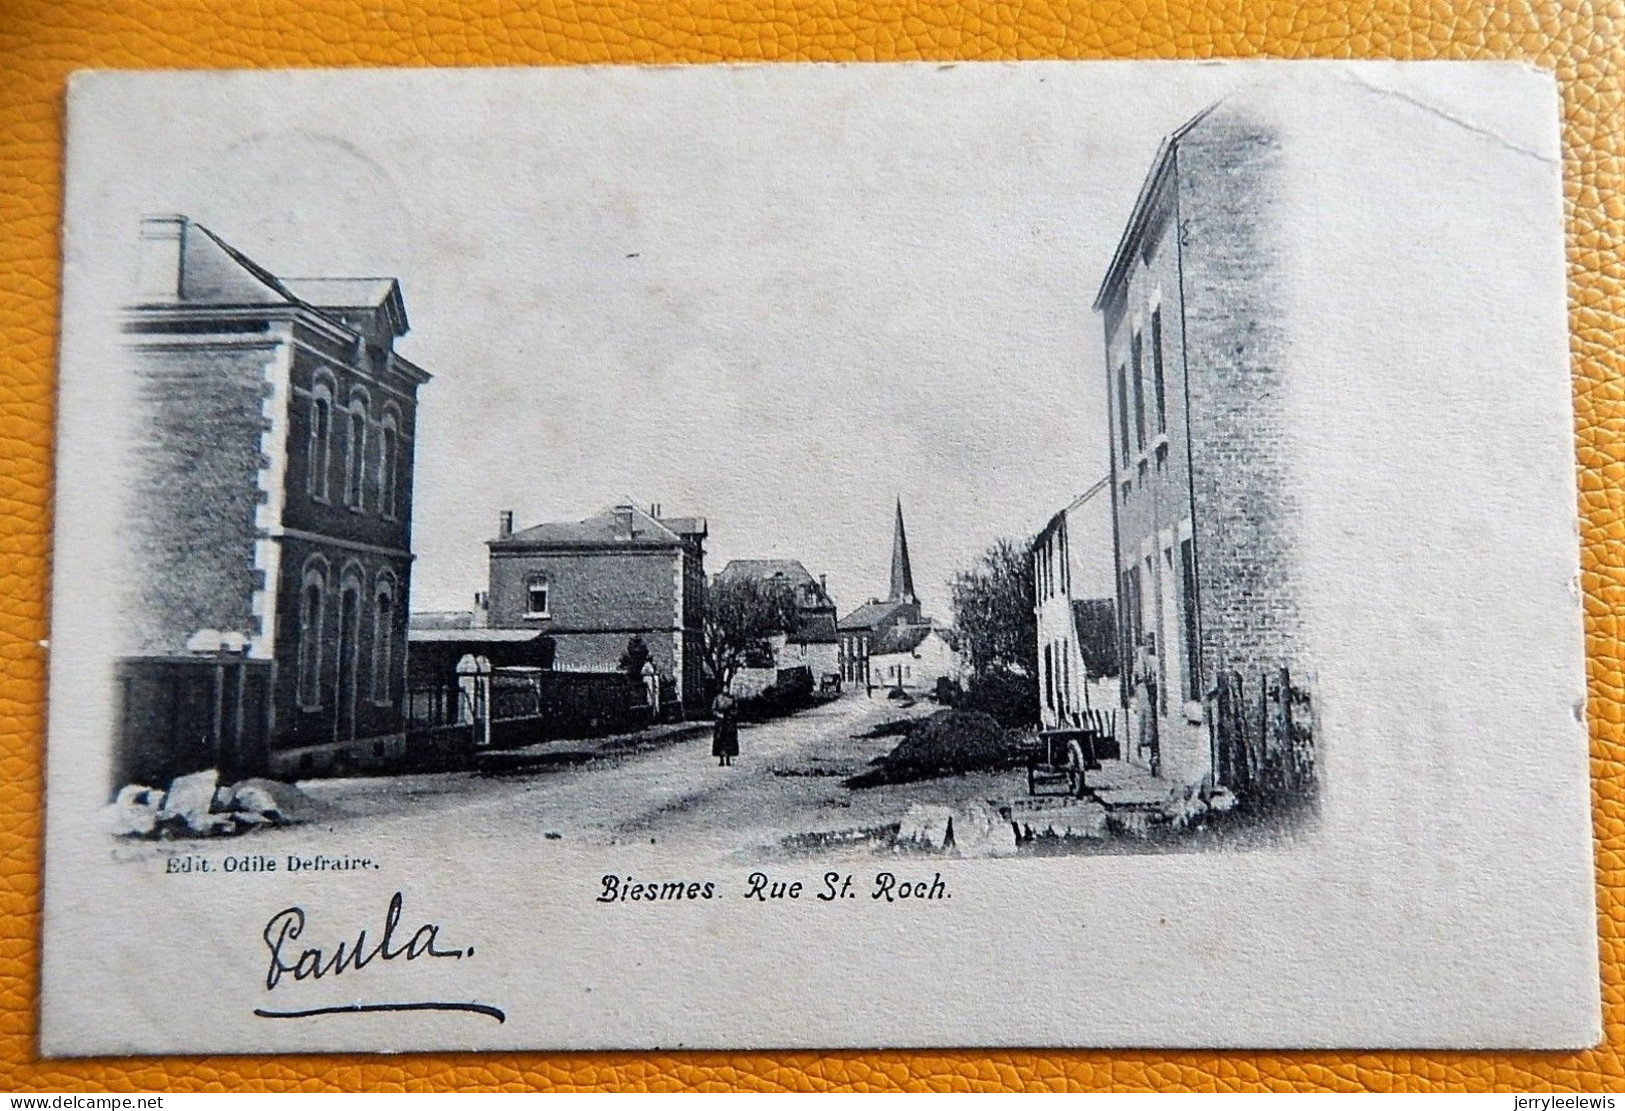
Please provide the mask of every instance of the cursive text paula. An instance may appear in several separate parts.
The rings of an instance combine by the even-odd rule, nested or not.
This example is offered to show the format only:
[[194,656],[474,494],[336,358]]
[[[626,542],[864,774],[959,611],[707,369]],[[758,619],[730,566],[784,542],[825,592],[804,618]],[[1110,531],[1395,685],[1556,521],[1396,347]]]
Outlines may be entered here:
[[442,948],[439,943],[440,925],[429,923],[418,926],[404,943],[400,942],[403,895],[397,891],[389,902],[381,935],[369,949],[367,929],[358,930],[353,945],[341,940],[329,950],[316,947],[301,948],[299,943],[306,926],[306,913],[302,907],[289,907],[274,914],[267,922],[262,935],[270,954],[266,983],[267,990],[275,989],[286,973],[297,981],[341,974],[347,970],[359,971],[374,961],[411,961],[423,958],[461,958],[474,955],[473,948]]

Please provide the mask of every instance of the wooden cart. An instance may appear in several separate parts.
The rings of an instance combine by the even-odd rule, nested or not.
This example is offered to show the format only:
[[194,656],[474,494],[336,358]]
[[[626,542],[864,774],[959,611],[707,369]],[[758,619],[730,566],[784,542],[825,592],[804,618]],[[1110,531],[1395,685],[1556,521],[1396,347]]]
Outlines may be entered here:
[[1107,711],[1086,711],[1076,716],[1075,726],[1042,730],[1038,733],[1038,744],[1028,761],[1029,795],[1059,794],[1082,798],[1087,789],[1087,772],[1100,769],[1100,759],[1116,757],[1118,749],[1115,733],[1115,714]]

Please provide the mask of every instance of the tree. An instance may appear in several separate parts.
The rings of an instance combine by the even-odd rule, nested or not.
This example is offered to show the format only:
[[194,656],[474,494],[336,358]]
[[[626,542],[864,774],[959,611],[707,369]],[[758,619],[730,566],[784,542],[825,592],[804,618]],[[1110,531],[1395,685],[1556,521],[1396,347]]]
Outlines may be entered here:
[[794,632],[798,623],[798,612],[793,592],[785,587],[772,585],[751,577],[734,577],[725,580],[719,577],[709,585],[704,624],[704,660],[707,673],[715,689],[726,689],[749,655],[762,653],[769,639],[776,634]]
[[1002,539],[988,548],[974,567],[958,574],[952,584],[953,622],[971,673],[966,706],[991,712],[1009,726],[1035,721],[1038,710],[1038,654],[1031,544]]
[[1118,644],[1114,600],[1106,598],[1073,601],[1074,623],[1077,634],[1079,650],[1088,678],[1093,679],[1117,677],[1119,673]]
[[643,680],[643,668],[652,658],[650,650],[640,634],[634,634],[629,640],[618,663],[618,669],[629,677],[633,682],[641,684]]

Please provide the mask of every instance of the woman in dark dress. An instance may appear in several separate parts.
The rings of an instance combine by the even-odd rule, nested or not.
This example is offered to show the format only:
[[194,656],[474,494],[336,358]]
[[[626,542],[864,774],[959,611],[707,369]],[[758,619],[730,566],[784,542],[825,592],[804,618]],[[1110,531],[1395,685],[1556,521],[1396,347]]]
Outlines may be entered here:
[[737,701],[725,691],[721,691],[714,700],[711,707],[714,720],[714,727],[712,755],[719,757],[719,766],[730,766],[733,757],[737,756],[739,751],[737,715]]

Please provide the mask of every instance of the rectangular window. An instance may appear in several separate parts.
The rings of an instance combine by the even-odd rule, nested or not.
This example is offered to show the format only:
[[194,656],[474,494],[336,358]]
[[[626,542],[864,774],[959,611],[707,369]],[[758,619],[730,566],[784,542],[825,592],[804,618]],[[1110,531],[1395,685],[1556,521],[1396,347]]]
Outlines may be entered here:
[[1134,658],[1134,570],[1127,570],[1121,574],[1120,598],[1118,604],[1121,620],[1118,620],[1118,638],[1123,646],[1124,682],[1129,682],[1128,665]]
[[1044,649],[1044,693],[1045,705],[1052,710],[1055,705],[1055,693],[1052,644],[1045,644]]
[[1200,678],[1200,649],[1197,604],[1197,589],[1193,543],[1189,538],[1180,543],[1182,598],[1181,604],[1185,645],[1185,698],[1191,702],[1202,699],[1202,690]]
[[1117,391],[1118,401],[1119,432],[1122,454],[1119,464],[1126,468],[1133,450],[1130,442],[1127,376],[1126,367],[1118,366],[1118,387]]
[[1151,324],[1152,361],[1156,414],[1156,428],[1159,435],[1167,430],[1163,347],[1162,342],[1162,320],[1159,308],[1152,313]]
[[539,574],[530,576],[527,582],[526,600],[527,604],[526,617],[547,617],[550,613],[550,584],[546,575]]
[[1131,346],[1136,442],[1138,451],[1144,451],[1146,443],[1146,422],[1143,375],[1143,345],[1141,335],[1137,332],[1133,337]]
[[1061,692],[1060,699],[1062,712],[1070,712],[1071,704],[1071,679],[1069,641],[1063,637],[1058,644],[1058,651],[1061,667]]

